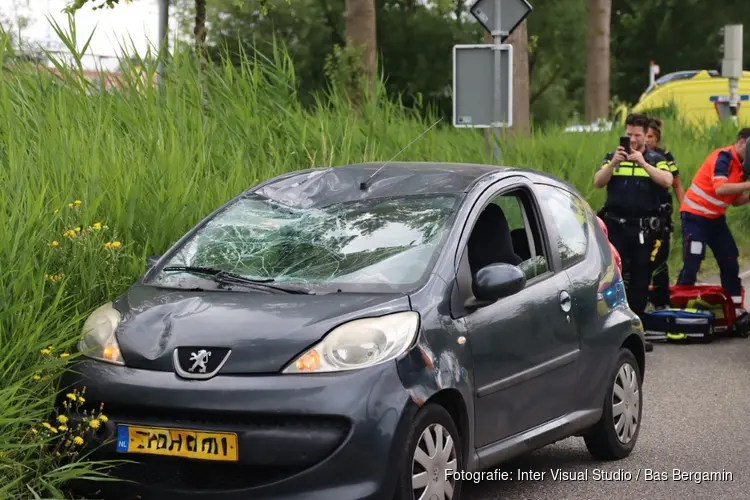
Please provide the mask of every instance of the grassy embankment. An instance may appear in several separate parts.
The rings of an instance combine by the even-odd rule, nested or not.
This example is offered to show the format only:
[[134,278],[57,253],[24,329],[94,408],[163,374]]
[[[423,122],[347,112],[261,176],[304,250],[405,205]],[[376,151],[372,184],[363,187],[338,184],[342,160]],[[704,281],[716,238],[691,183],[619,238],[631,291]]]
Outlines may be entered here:
[[[53,435],[42,424],[51,405],[51,385],[75,342],[87,312],[119,294],[143,271],[145,256],[160,253],[212,209],[260,180],[295,169],[388,159],[434,121],[420,118],[380,97],[355,116],[340,97],[331,97],[332,105],[304,111],[295,100],[293,70],[280,53],[263,64],[236,69],[223,65],[205,77],[208,115],[204,112],[197,71],[186,59],[177,59],[163,92],[150,88],[108,93],[88,92],[72,71],[58,85],[38,71],[16,65],[7,51],[0,53],[3,74],[0,85],[0,202],[4,216],[0,221],[0,439],[0,498],[51,497],[64,479],[84,472],[86,468],[59,468],[56,454],[40,454],[40,439],[57,440],[61,453],[75,449],[80,430],[66,430],[63,422],[47,422],[58,429]],[[504,163],[541,169],[563,177],[581,189],[595,208],[601,205],[603,193],[592,188],[592,176],[604,153],[616,145],[619,131],[606,134],[567,134],[553,129],[503,146]],[[455,130],[444,122],[407,149],[399,159],[459,162],[488,162],[489,158],[480,132]],[[714,147],[729,143],[733,132],[727,130],[699,137],[674,120],[666,122],[665,138],[679,161],[685,186],[705,155]],[[731,210],[730,221],[739,237],[748,226],[747,209]],[[132,71],[124,76],[134,88],[138,77]]]

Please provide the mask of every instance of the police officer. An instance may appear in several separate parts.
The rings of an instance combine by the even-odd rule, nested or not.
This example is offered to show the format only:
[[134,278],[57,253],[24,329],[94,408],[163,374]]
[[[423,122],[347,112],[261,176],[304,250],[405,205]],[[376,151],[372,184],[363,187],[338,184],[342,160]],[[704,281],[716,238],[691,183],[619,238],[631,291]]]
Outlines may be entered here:
[[623,264],[623,278],[630,308],[641,317],[645,311],[651,274],[650,257],[656,232],[659,228],[661,214],[660,207],[666,190],[672,185],[673,176],[664,156],[646,147],[646,135],[650,120],[642,114],[630,114],[625,121],[625,134],[630,140],[629,151],[621,145],[613,152],[607,153],[594,177],[594,186],[599,189],[606,187],[607,197],[599,215],[608,227],[609,238],[621,256]]
[[[670,282],[668,264],[670,252],[671,235],[673,231],[672,215],[674,208],[672,197],[666,190],[663,197],[662,208],[661,229],[654,243],[654,247],[651,254],[653,290],[650,294],[649,300],[654,307],[658,309],[670,307]],[[671,152],[659,147],[661,141],[663,121],[652,116],[649,121],[649,125],[646,136],[646,147],[664,156],[673,176],[672,188],[674,189],[678,207],[683,203],[684,191],[680,181],[679,172],[676,161]]]
[[721,285],[732,297],[733,302],[740,313],[744,313],[744,291],[739,275],[738,248],[726,220],[725,212],[729,206],[741,206],[750,202],[750,181],[747,181],[748,163],[747,143],[750,138],[750,128],[742,128],[737,135],[734,144],[714,150],[705,160],[694,176],[680,209],[682,223],[683,245],[683,266],[678,279],[679,285],[691,285],[695,284],[700,266],[705,256],[706,246],[710,247],[719,266]]

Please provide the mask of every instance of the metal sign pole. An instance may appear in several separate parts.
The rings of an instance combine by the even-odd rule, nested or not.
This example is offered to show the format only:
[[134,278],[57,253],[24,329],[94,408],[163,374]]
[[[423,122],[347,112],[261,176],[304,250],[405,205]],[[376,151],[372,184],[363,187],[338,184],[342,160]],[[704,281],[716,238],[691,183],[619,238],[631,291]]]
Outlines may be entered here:
[[740,98],[738,94],[738,88],[739,80],[742,76],[743,25],[726,25],[724,28],[724,58],[722,62],[722,76],[728,78],[729,88],[729,109],[731,119],[736,126],[738,121],[737,114]]
[[503,36],[507,35],[501,28],[502,15],[501,0],[495,0],[495,29],[492,33],[494,40],[494,56],[495,60],[494,83],[494,110],[495,122],[494,127],[495,141],[493,151],[494,162],[499,166],[501,161],[500,136],[500,129],[502,125],[502,84],[501,57],[502,53],[500,47],[502,44]]

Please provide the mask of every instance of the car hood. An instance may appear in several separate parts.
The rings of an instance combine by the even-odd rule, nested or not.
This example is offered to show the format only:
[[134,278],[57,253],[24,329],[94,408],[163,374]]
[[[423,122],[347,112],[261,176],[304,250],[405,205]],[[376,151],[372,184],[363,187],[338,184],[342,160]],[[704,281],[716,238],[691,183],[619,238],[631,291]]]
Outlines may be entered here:
[[330,330],[343,322],[365,316],[410,310],[409,296],[399,294],[334,293],[319,295],[296,295],[283,293],[212,291],[201,292],[159,288],[145,285],[135,285],[113,305],[123,316],[116,335],[123,357],[128,367],[162,371],[174,371],[173,356],[176,348],[183,347],[214,349],[229,348],[232,352],[220,370],[221,374],[277,373],[308,347],[317,342]]

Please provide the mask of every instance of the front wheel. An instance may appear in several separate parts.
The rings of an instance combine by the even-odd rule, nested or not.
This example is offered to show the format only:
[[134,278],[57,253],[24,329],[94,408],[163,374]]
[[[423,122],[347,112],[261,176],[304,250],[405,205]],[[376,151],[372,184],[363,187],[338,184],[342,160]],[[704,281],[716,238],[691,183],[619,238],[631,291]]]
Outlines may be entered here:
[[418,413],[407,437],[406,449],[400,469],[394,500],[460,500],[461,481],[452,474],[463,472],[464,463],[459,433],[449,413],[440,405],[427,403]]
[[604,403],[602,416],[600,420],[584,437],[587,448],[594,458],[602,460],[617,460],[629,456],[635,446],[639,434],[642,414],[642,383],[638,364],[633,354],[629,349],[622,348],[610,378],[609,387]]

